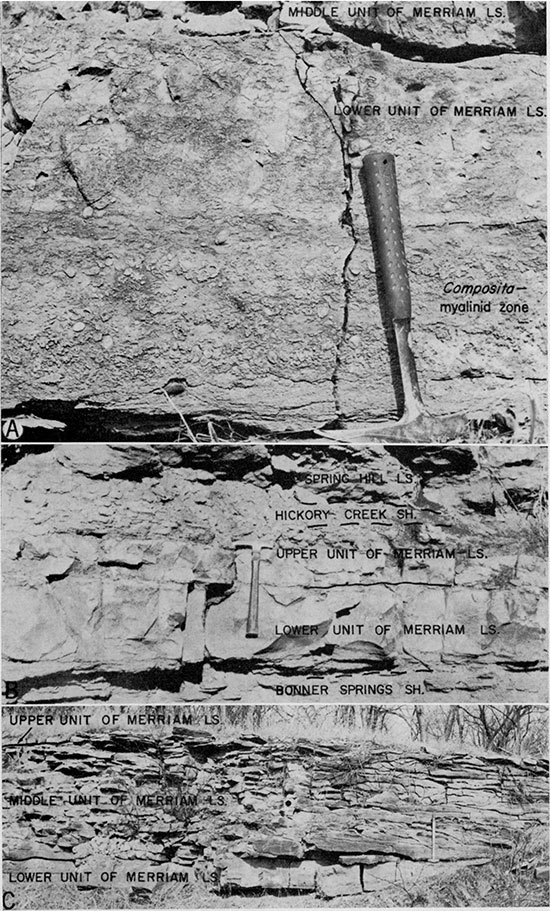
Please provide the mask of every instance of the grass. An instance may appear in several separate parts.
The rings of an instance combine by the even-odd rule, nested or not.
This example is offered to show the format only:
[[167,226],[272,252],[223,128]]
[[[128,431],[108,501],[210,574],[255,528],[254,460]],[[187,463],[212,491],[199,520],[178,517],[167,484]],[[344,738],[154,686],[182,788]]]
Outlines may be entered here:
[[448,442],[463,442],[477,445],[489,442],[511,444],[544,444],[546,440],[546,428],[543,416],[545,412],[533,384],[527,384],[527,389],[522,394],[522,405],[519,400],[512,402],[508,397],[494,402],[483,412],[470,419],[467,433],[459,440]]
[[521,504],[516,502],[510,491],[506,488],[498,471],[491,465],[486,449],[482,446],[477,453],[479,468],[489,476],[494,487],[499,489],[500,497],[505,504],[500,506],[500,510],[510,508],[514,514],[514,522],[508,521],[506,529],[506,539],[517,542],[518,552],[522,554],[533,554],[546,558],[548,551],[548,486],[545,468],[536,494]]
[[535,877],[535,868],[548,865],[548,838],[545,825],[534,825],[517,836],[514,846],[487,864],[462,867],[448,874],[442,864],[438,876],[408,888],[397,885],[379,891],[323,900],[311,893],[291,894],[267,892],[217,895],[198,882],[192,886],[164,885],[151,890],[91,889],[81,890],[72,884],[61,886],[27,886],[17,893],[17,909],[72,909],[133,909],[141,907],[175,909],[222,908],[277,908],[454,907],[548,907],[548,883]]
[[535,825],[521,833],[510,851],[505,852],[488,864],[466,868],[448,877],[442,877],[421,886],[409,895],[410,906],[441,907],[548,907],[549,899],[548,882],[535,878],[535,868],[548,865],[548,834],[545,826]]
[[15,885],[7,885],[5,893],[10,890],[14,892],[15,896],[14,910],[19,911],[27,908],[31,911],[55,909],[70,909],[74,911],[82,909],[123,909],[131,907],[128,903],[128,893],[118,890],[104,888],[100,889],[79,890],[74,884],[55,885],[43,886],[28,884],[22,887]]
[[[421,869],[417,884],[406,888],[395,884],[383,890],[327,900],[308,892],[298,895],[268,892],[217,894],[199,880],[188,886],[181,884],[157,885],[152,890],[124,888],[79,888],[74,884],[5,886],[15,891],[16,909],[71,909],[135,909],[141,907],[175,909],[224,908],[347,908],[428,906],[433,907],[546,907],[547,883],[534,878],[534,867],[547,865],[548,849],[546,827],[534,825],[519,835],[510,851],[500,853],[490,864],[462,868],[453,874],[444,864],[438,865],[437,878],[423,882]],[[348,786],[353,786],[355,770],[367,761],[374,744],[394,746],[400,751],[420,745],[413,735],[414,706],[385,706],[386,714],[381,714],[377,706],[332,705],[320,706],[256,706],[216,706],[221,724],[203,729],[221,739],[255,734],[270,740],[317,743],[346,743],[350,748],[341,754],[343,774],[349,775]],[[455,736],[446,739],[442,733],[449,718],[448,711],[457,707],[427,706],[422,709],[423,725],[431,731],[422,741],[430,745],[437,763],[437,754],[457,750],[472,755],[484,755],[482,749]],[[541,756],[546,753],[547,708],[533,706],[527,720],[520,719],[523,736],[529,729],[532,752]],[[60,718],[71,711],[59,706],[43,710],[53,716],[53,725],[36,727],[28,740],[66,742],[76,731],[61,724]],[[105,727],[100,720],[108,711],[103,706],[99,708],[86,707],[92,732],[119,729],[130,730],[124,712],[135,711],[135,707],[116,707],[120,720]],[[9,727],[7,740],[11,740],[16,751],[7,768],[11,771],[29,771],[30,764],[24,750],[17,750],[16,742],[21,736],[21,728]],[[152,735],[164,742],[170,731],[169,725],[151,725],[131,729],[134,734]],[[212,716],[213,710],[203,707],[195,709],[197,719]],[[461,723],[471,716],[476,720],[475,707],[468,707]],[[14,708],[15,713],[38,713],[40,707],[29,710]],[[159,707],[162,714],[174,713],[178,707]],[[519,791],[518,802],[523,805],[526,797]]]
[[288,895],[276,895],[269,893],[247,895],[237,894],[222,897],[201,888],[163,887],[146,894],[130,896],[127,891],[109,889],[81,890],[70,884],[62,887],[28,886],[16,894],[15,911],[63,911],[83,911],[89,909],[132,911],[141,907],[175,909],[226,908],[252,909],[257,908],[329,908],[380,907],[380,898],[375,900],[372,893],[329,900],[323,900],[312,894]]
[[[195,720],[194,727],[214,735],[218,739],[255,735],[271,740],[297,741],[301,739],[316,743],[339,743],[371,749],[374,745],[393,746],[401,750],[423,744],[435,752],[445,753],[459,746],[466,751],[478,755],[483,752],[478,739],[481,721],[474,707],[461,707],[462,725],[453,727],[451,733],[445,734],[449,713],[454,710],[452,706],[427,705],[422,707],[421,719],[423,734],[419,737],[417,711],[414,705],[278,705],[217,706],[213,708],[192,706],[182,708],[175,706],[148,707],[146,712],[154,716],[173,716],[176,711],[191,714]],[[61,724],[60,717],[72,714],[71,710],[61,706],[47,706],[42,713],[53,716],[53,725],[35,726],[22,743],[66,741],[77,731],[101,732],[119,730],[155,738],[160,742],[171,734],[172,725],[168,723],[133,725],[128,724],[128,714],[136,714],[136,706],[116,706],[116,712],[119,717],[116,723],[104,725],[101,719],[107,712],[106,707],[86,706],[86,713],[90,718],[89,726],[77,728]],[[527,722],[519,718],[504,747],[507,753],[517,752],[512,734],[522,734],[522,755],[546,755],[548,709],[542,705],[532,707]],[[4,720],[5,769],[14,771],[25,754],[25,748],[16,751],[17,742],[26,730],[25,726],[11,726]],[[4,709],[4,714],[35,714],[42,711],[41,706],[26,710],[15,706]],[[219,718],[219,724],[204,726],[203,719],[211,719],[214,714]],[[528,730],[522,730],[528,721]]]

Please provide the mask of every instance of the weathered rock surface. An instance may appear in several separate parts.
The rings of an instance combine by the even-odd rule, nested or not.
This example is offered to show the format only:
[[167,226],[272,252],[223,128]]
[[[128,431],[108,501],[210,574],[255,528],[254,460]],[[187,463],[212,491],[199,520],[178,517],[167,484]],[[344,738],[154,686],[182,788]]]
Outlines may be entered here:
[[214,735],[206,730],[163,722],[136,724],[137,710],[117,708],[120,718],[134,716],[131,730],[123,720],[118,728],[71,731],[52,728],[46,738],[35,727],[23,748],[15,742],[22,732],[7,726],[4,741],[5,759],[4,874],[43,869],[81,874],[88,887],[102,887],[101,872],[114,870],[116,888],[153,890],[161,882],[200,882],[216,905],[216,896],[261,888],[268,892],[298,891],[332,897],[398,889],[398,904],[408,904],[408,887],[433,876],[441,878],[465,865],[494,862],[525,830],[545,826],[547,818],[548,763],[494,753],[471,754],[463,747],[438,751],[426,746],[415,748],[381,745],[365,735],[364,743],[316,743],[304,739],[267,741],[259,735]]
[[[497,13],[494,5],[483,3],[478,6],[439,6],[437,12],[428,4],[402,4],[399,14],[383,3],[376,11],[361,15],[366,5],[346,3],[334,5],[324,4],[326,18],[334,29],[349,34],[358,42],[367,44],[378,43],[398,56],[402,54],[406,56],[415,51],[417,58],[438,59],[444,62],[467,59],[471,57],[507,52],[518,53],[544,53],[545,11],[543,2],[509,3]],[[287,15],[284,19],[289,22],[295,21],[296,17]],[[301,20],[307,24],[309,19],[305,13]]]
[[[20,58],[22,39],[26,74],[11,79],[20,104],[33,112],[49,96],[7,177],[5,244],[13,251],[5,285],[13,295],[4,323],[8,356],[6,397],[90,402],[123,410],[175,413],[159,389],[175,377],[182,377],[186,389],[176,396],[180,409],[294,424],[322,423],[333,415],[332,382],[335,346],[342,318],[341,271],[350,241],[339,225],[343,182],[339,142],[295,76],[295,54],[279,36],[247,29],[249,37],[230,34],[221,42],[188,31],[178,19],[131,20],[99,3],[91,12],[60,21],[31,10],[19,21],[16,9],[6,23]],[[223,25],[224,17],[194,17]],[[23,306],[15,324],[9,316]],[[33,350],[40,337],[40,356]]]
[[[382,7],[376,19],[349,18],[344,5],[335,20],[299,20],[283,12],[228,5],[204,16],[200,3],[34,3],[4,3],[4,54],[13,104],[32,124],[23,135],[5,130],[4,275],[4,403],[70,422],[73,436],[80,417],[99,438],[174,432],[180,411],[200,427],[213,418],[220,436],[306,430],[333,422],[395,416],[401,407],[401,388],[393,351],[388,348],[387,317],[377,289],[375,268],[357,167],[365,150],[388,149],[396,158],[414,305],[414,345],[426,404],[438,415],[464,410],[481,420],[514,411],[513,425],[521,440],[541,436],[544,381],[544,118],[527,116],[543,103],[544,12],[537,3],[505,4],[501,20],[485,15],[490,4],[479,3],[476,21],[394,18]],[[441,303],[463,304],[466,298],[443,293],[444,283],[514,284],[514,294],[494,297],[491,312],[442,314]],[[516,106],[515,117],[455,116],[454,105]],[[336,104],[381,105],[381,115],[335,113]],[[419,106],[417,116],[390,116],[391,105]],[[500,301],[527,306],[527,313],[500,314]],[[429,109],[444,105],[450,110],[436,118]]]
[[[456,65],[424,64],[419,74],[417,62],[397,61],[378,51],[371,51],[367,61],[355,45],[345,54],[346,64],[357,76],[343,77],[342,99],[360,108],[382,101],[380,116],[350,115],[341,126],[349,151],[350,177],[353,189],[350,206],[356,244],[346,266],[347,298],[347,324],[340,348],[340,367],[335,381],[342,417],[368,419],[373,409],[368,391],[383,377],[385,389],[392,389],[387,355],[380,341],[391,320],[382,305],[377,307],[376,273],[359,170],[364,152],[386,150],[395,155],[413,304],[413,343],[423,395],[430,412],[441,414],[487,408],[487,402],[512,393],[508,377],[517,376],[518,388],[526,392],[530,383],[545,375],[538,366],[544,346],[545,300],[538,257],[542,249],[540,188],[545,179],[541,134],[532,128],[530,118],[488,118],[461,115],[426,117],[425,112],[440,105],[453,110],[482,103],[492,109],[513,98],[518,110],[526,111],[533,88],[533,58],[527,56],[510,69],[509,58],[498,57]],[[508,319],[495,303],[490,311],[452,314],[441,309],[488,299],[491,295],[445,293],[449,288],[498,285],[504,281],[524,288],[513,294],[495,295],[503,304],[526,303],[530,314]],[[320,53],[310,53],[309,90],[321,101],[328,75],[326,58]],[[399,119],[385,114],[383,105],[419,106],[419,115]],[[392,404],[386,400],[379,416],[392,409]],[[394,369],[395,394],[399,397],[399,382]],[[345,73],[343,51],[340,72]],[[507,191],[515,186],[514,199]],[[517,148],[510,156],[501,153]]]
[[[336,448],[298,446],[287,448],[66,445],[39,452],[30,447],[4,471],[3,627],[5,680],[27,701],[92,698],[211,700],[284,701],[288,698],[318,701],[378,700],[435,699],[459,692],[461,700],[488,696],[513,702],[546,697],[546,610],[545,453],[530,446],[480,450],[381,446],[350,454]],[[246,636],[253,541],[263,544],[260,581],[258,637]]]

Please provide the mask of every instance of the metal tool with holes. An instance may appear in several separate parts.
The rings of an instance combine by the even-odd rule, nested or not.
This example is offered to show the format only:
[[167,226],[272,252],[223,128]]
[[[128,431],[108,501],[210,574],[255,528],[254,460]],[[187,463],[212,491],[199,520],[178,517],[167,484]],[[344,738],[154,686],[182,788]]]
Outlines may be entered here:
[[362,171],[365,186],[375,248],[386,307],[391,317],[397,350],[404,401],[403,414],[397,422],[373,423],[343,430],[317,431],[319,435],[350,443],[363,443],[374,437],[391,439],[424,440],[456,437],[465,428],[467,421],[462,415],[441,419],[429,415],[422,400],[414,359],[409,342],[411,323],[411,298],[399,204],[394,156],[388,153],[374,152],[366,155],[363,160]]
[[240,547],[250,547],[252,552],[251,557],[251,576],[248,609],[246,629],[246,638],[258,638],[259,632],[259,595],[260,569],[263,549],[267,549],[271,550],[271,545],[266,545],[256,541],[243,541],[234,542],[235,546]]

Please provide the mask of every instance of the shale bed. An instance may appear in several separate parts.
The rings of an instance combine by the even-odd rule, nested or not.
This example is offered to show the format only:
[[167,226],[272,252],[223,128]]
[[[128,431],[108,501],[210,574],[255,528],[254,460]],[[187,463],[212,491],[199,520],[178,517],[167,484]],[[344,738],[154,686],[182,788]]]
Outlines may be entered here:
[[[221,710],[171,713],[169,725],[162,708],[110,706],[102,724],[92,720],[89,706],[61,712],[77,729],[55,717],[47,724],[49,708],[38,709],[32,723],[7,728],[4,743],[4,880],[21,907],[96,907],[125,907],[139,903],[156,907],[221,907],[236,901],[278,904],[287,896],[295,908],[309,900],[384,907],[427,903],[425,891],[451,881],[460,897],[459,881],[480,887],[469,896],[471,904],[510,905],[507,882],[547,875],[547,828],[548,764],[544,760],[505,752],[488,752],[461,742],[456,728],[446,744],[393,743],[371,731],[339,733],[331,740],[302,736],[294,723],[292,737],[223,730]],[[537,886],[544,905],[544,882]]]
[[[3,597],[4,682],[8,698],[33,702],[95,700],[170,701],[439,701],[489,699],[513,702],[546,700],[546,453],[539,448],[372,447],[353,452],[335,447],[97,446],[5,447]],[[257,636],[250,637],[251,546],[260,547]]]

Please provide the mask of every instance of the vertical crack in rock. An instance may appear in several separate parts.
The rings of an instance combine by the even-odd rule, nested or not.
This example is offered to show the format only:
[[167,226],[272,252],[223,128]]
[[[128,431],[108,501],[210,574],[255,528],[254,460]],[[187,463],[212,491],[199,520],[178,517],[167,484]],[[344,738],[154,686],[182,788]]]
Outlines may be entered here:
[[342,353],[347,334],[351,289],[348,275],[349,267],[359,241],[354,225],[352,204],[353,196],[353,179],[347,153],[346,141],[343,132],[339,132],[328,112],[309,87],[308,82],[309,71],[312,67],[301,54],[297,53],[287,39],[279,32],[281,38],[295,56],[295,71],[299,82],[306,95],[320,108],[337,138],[339,143],[342,159],[342,163],[345,205],[340,218],[340,223],[343,228],[349,229],[353,244],[344,261],[342,269],[342,282],[344,302],[343,315],[336,347],[335,364],[331,379],[337,420],[341,420],[342,412],[338,384]]
[[353,245],[345,259],[342,272],[342,281],[344,292],[344,314],[337,347],[335,367],[332,376],[333,392],[338,418],[342,418],[342,412],[338,386],[339,375],[343,350],[347,335],[348,319],[352,292],[348,274],[349,267],[359,241],[356,233],[353,219],[352,206],[353,186],[351,169],[346,159],[346,152],[343,137],[342,139],[342,152],[344,160],[344,168],[347,175],[347,187],[345,191],[347,202],[342,217],[342,225],[348,226],[353,240]]
[[64,137],[61,137],[61,143],[62,162],[67,172],[72,179],[79,193],[86,205],[91,207],[93,204],[82,186],[79,176],[71,159]]

